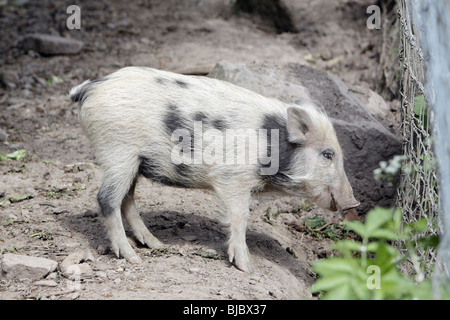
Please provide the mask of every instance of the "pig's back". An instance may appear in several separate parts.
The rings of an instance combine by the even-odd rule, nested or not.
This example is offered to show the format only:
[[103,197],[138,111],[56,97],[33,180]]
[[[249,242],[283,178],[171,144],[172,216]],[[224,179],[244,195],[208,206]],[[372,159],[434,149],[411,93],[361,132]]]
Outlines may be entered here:
[[[204,77],[187,76],[143,67],[127,67],[94,82],[88,90],[80,107],[80,122],[86,134],[93,143],[96,150],[112,150],[111,145],[125,145],[127,151],[141,158],[144,167],[151,169],[156,166],[164,179],[175,173],[179,175],[171,180],[178,181],[180,186],[189,185],[205,187],[211,180],[212,176],[222,179],[225,172],[230,176],[236,174],[248,174],[252,177],[257,170],[257,165],[253,164],[230,166],[226,164],[197,166],[183,164],[177,167],[178,172],[171,169],[169,164],[172,150],[177,142],[171,140],[172,133],[179,128],[191,133],[193,142],[194,125],[201,123],[202,130],[215,129],[224,132],[228,129],[244,129],[256,130],[263,127],[268,116],[285,119],[287,106],[278,100],[269,99],[251,91],[220,80]],[[106,158],[110,155],[96,152],[98,158]],[[182,177],[183,173],[192,172],[188,176]]]

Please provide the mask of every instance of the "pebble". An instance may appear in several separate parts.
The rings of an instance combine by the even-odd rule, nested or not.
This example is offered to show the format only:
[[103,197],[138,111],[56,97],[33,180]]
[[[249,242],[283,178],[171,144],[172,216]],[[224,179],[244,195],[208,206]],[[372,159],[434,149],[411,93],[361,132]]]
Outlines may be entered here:
[[52,210],[53,214],[58,215],[63,213],[67,213],[70,211],[65,207],[58,207]]
[[104,255],[108,254],[110,250],[108,246],[103,245],[99,245],[97,248],[97,253],[100,255]]
[[0,128],[0,141],[3,142],[7,141],[9,135],[5,132],[7,131],[5,131]]
[[25,36],[21,43],[23,49],[27,51],[32,50],[41,54],[46,55],[54,55],[75,54],[79,53],[83,47],[83,42],[76,40],[48,34],[35,33],[33,34],[29,34]]
[[11,279],[31,279],[35,280],[42,279],[50,273],[56,270],[58,263],[55,261],[45,258],[22,255],[8,253],[3,255],[2,259],[1,268],[2,268],[1,272],[5,274],[6,278]]
[[83,213],[83,217],[93,218],[98,216],[98,214],[97,210],[88,209]]
[[5,70],[0,72],[0,83],[1,83],[6,87],[10,89],[14,89],[16,88],[18,83],[19,83],[19,77],[16,71],[12,70]]
[[181,238],[186,241],[192,242],[197,240],[198,238],[197,236],[193,235],[185,235],[187,236],[182,236]]
[[87,249],[88,250],[79,250],[72,253],[67,256],[63,261],[60,266],[61,271],[66,277],[70,278],[71,276],[75,276],[83,278],[92,276],[93,272],[89,264],[83,262],[88,261],[93,261],[94,258],[91,252]]
[[96,273],[95,271],[95,276],[99,278],[106,279],[107,277],[107,276],[106,272],[102,271],[97,271]]
[[70,298],[71,300],[75,300],[75,299],[79,298],[80,294],[80,293],[81,292],[77,291],[71,295]]
[[52,287],[56,287],[58,285],[55,281],[51,280],[41,280],[34,283],[37,286]]

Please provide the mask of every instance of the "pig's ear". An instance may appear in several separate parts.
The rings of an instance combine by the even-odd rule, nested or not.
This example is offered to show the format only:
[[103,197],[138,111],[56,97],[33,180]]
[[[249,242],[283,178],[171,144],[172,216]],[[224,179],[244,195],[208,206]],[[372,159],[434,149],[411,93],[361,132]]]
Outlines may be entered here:
[[296,106],[292,106],[287,108],[287,124],[288,140],[293,143],[303,143],[306,138],[305,136],[311,128],[311,118],[306,110]]

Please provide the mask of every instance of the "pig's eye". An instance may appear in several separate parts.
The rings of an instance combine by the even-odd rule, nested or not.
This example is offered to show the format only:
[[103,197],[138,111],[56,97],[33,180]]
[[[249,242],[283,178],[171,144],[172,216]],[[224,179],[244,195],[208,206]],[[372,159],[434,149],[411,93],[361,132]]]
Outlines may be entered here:
[[333,156],[333,153],[331,152],[326,151],[321,154],[327,159],[330,160],[332,160]]

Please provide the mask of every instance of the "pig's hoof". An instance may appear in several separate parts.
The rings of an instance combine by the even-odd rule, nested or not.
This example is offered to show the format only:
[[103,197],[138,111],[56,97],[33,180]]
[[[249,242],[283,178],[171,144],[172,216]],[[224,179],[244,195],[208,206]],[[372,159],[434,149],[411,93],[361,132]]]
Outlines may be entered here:
[[141,258],[137,255],[136,255],[128,259],[125,259],[132,264],[138,264],[142,263],[142,262]]
[[147,231],[146,233],[142,233],[138,235],[135,235],[136,237],[142,244],[147,246],[152,249],[160,249],[164,247],[163,243],[162,243],[154,236],[149,232]]
[[111,244],[112,250],[116,255],[118,257],[122,257],[126,259],[129,262],[133,264],[137,264],[142,262],[141,258],[137,255],[128,242],[129,241],[122,241],[124,242],[119,241],[115,242],[113,241]]
[[253,269],[250,263],[239,263],[235,261],[235,266],[240,270],[247,273],[253,273]]
[[228,253],[229,257],[229,261],[235,265],[239,270],[249,273],[252,273],[253,271],[250,260],[250,256],[247,248],[239,250],[235,250],[231,248],[229,248]]

